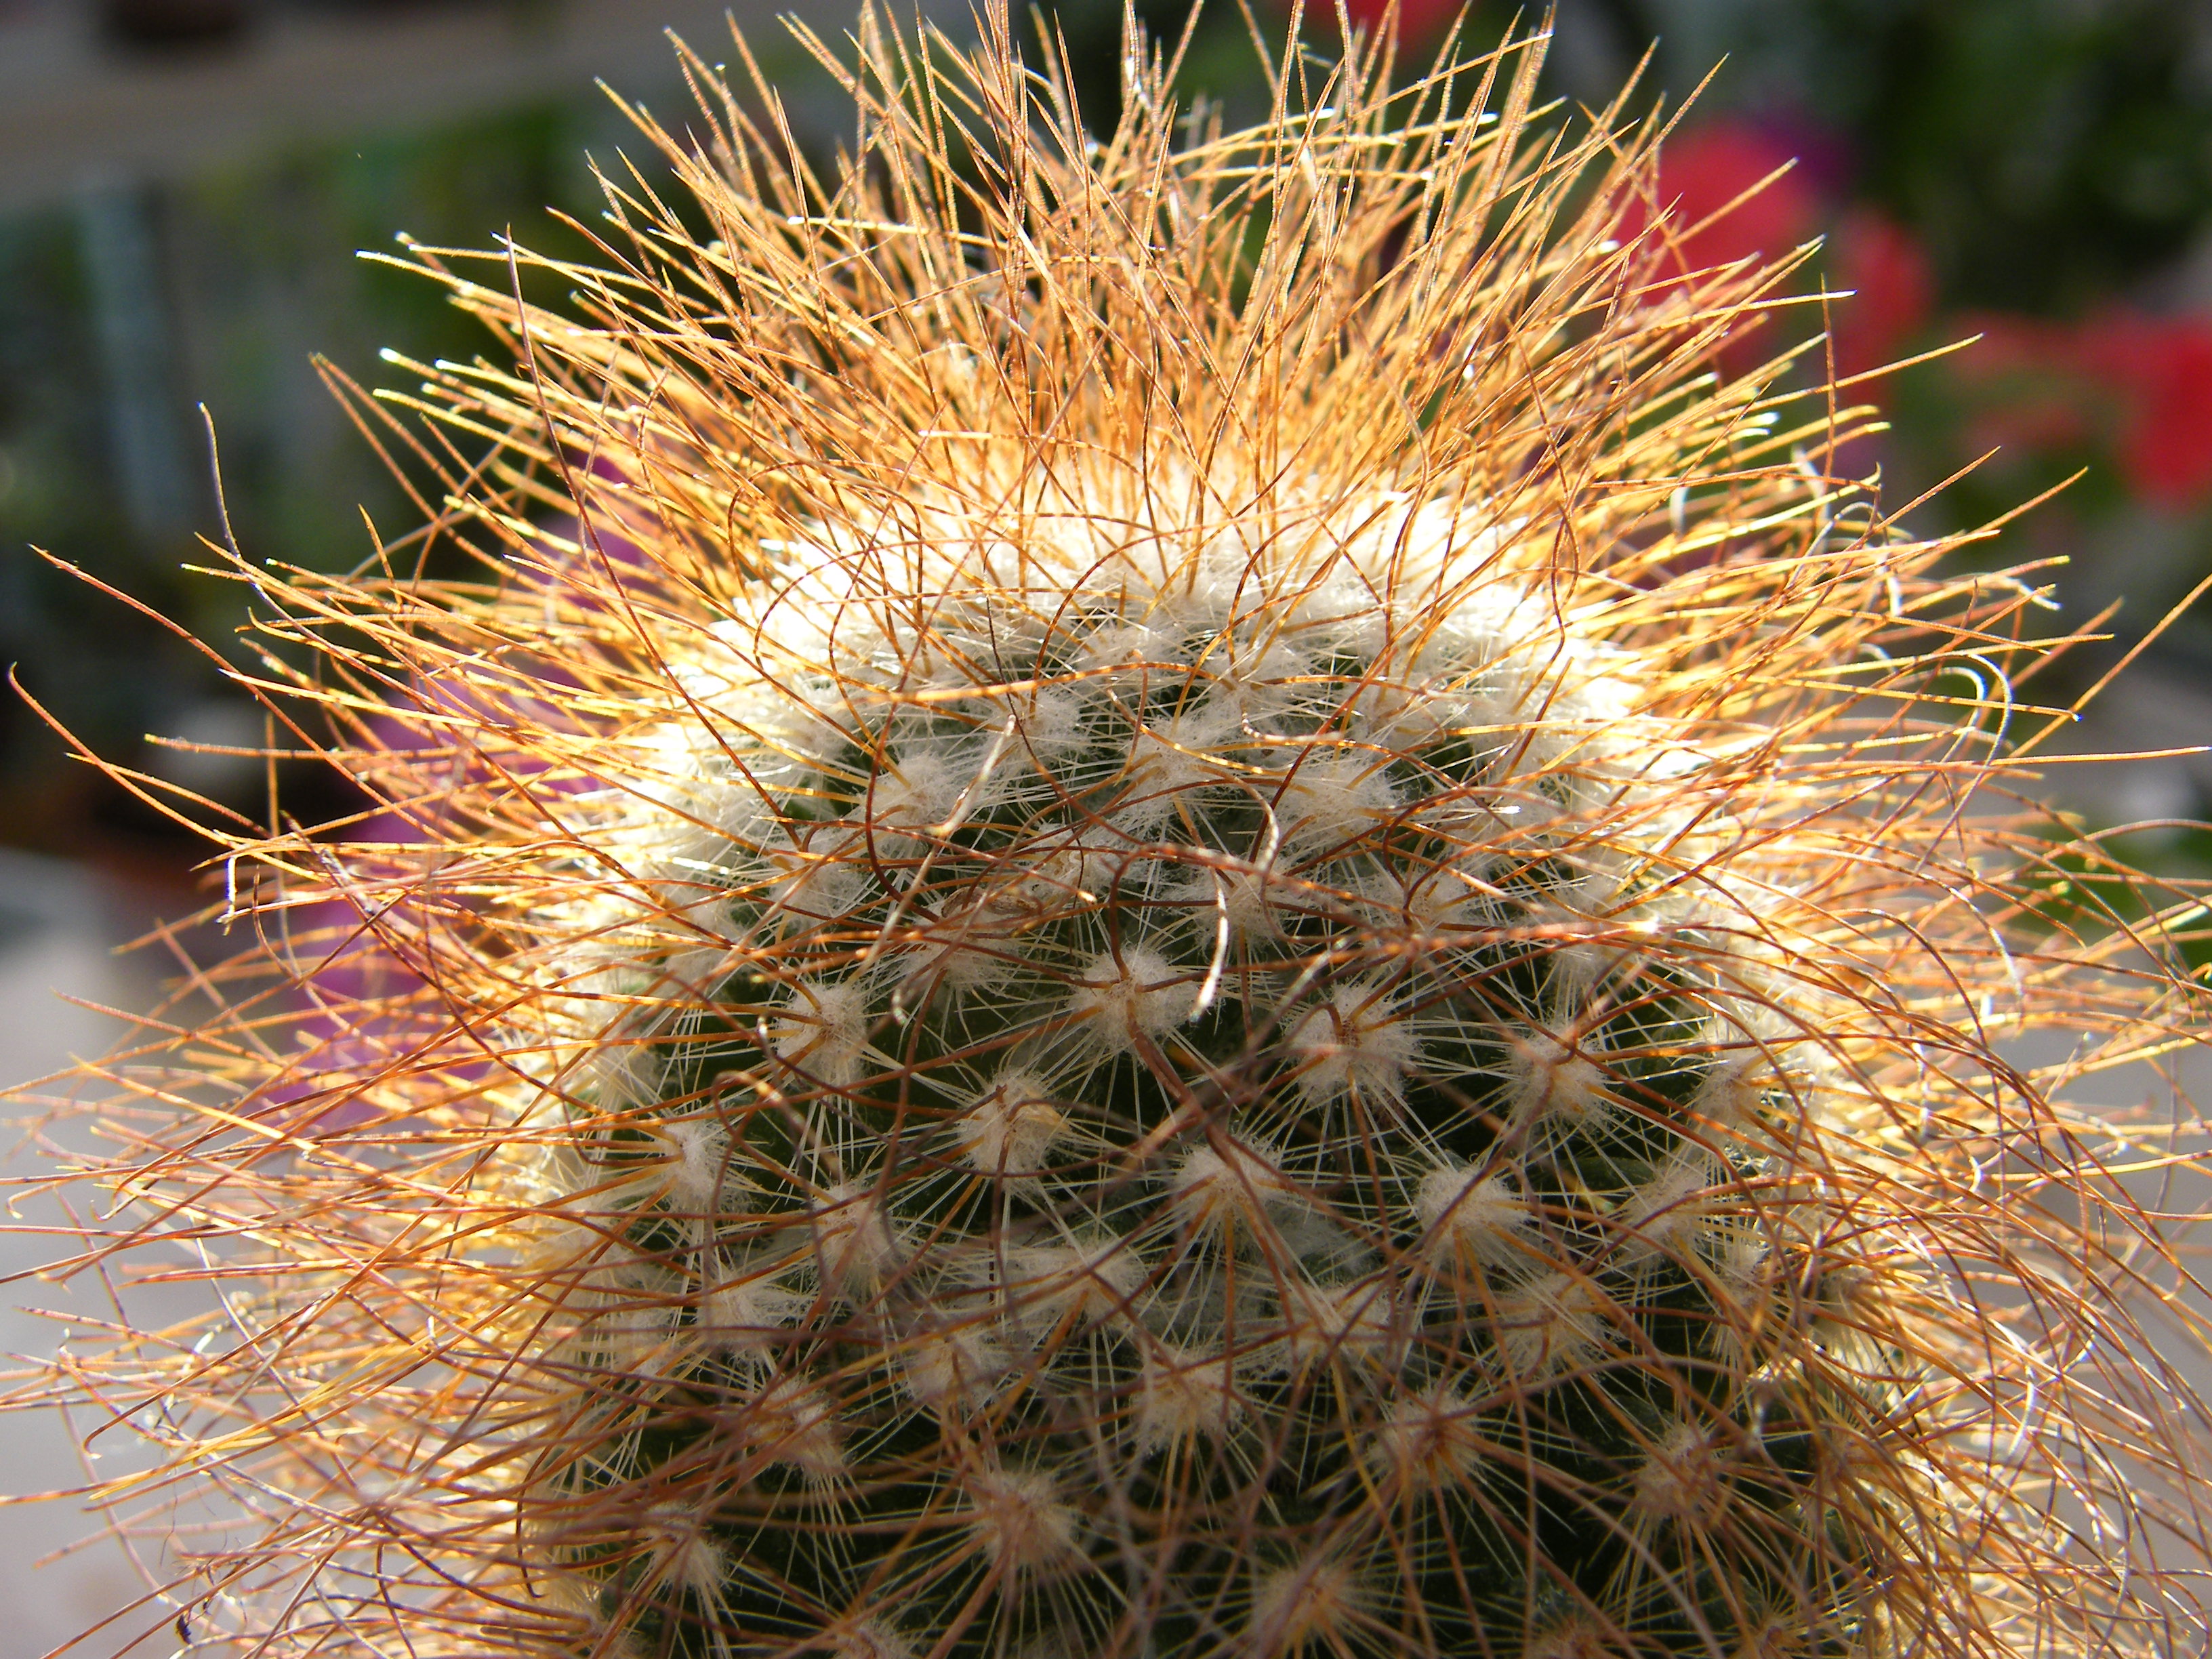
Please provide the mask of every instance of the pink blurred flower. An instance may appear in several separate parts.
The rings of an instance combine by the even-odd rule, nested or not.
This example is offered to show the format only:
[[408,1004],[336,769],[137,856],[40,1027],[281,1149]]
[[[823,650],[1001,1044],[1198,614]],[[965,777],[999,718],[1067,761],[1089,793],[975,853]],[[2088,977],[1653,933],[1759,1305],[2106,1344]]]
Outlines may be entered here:
[[[295,1020],[293,1063],[260,1091],[262,1110],[285,1117],[290,1133],[331,1132],[358,1126],[369,1113],[362,1091],[397,1065],[410,1072],[434,1069],[445,1079],[490,1082],[495,1070],[466,1024],[450,1016],[439,990],[438,934],[470,907],[466,896],[436,890],[434,884],[396,893],[382,848],[392,850],[402,866],[412,846],[441,846],[453,837],[445,799],[434,798],[386,800],[344,829],[342,842],[386,873],[365,882],[349,872],[343,847],[324,857],[326,895],[283,909],[282,923],[299,981],[295,994],[315,1011]],[[483,686],[421,681],[365,724],[356,762],[374,774],[377,753],[412,757],[403,775],[417,789],[437,771],[427,757],[443,750],[446,777],[456,790],[495,781],[538,794],[546,805],[590,787],[587,779],[544,777],[548,763],[537,757],[481,751],[481,735],[519,722],[554,732],[568,722],[541,695],[564,680],[557,665],[544,664],[503,696]],[[577,520],[556,521],[544,551],[552,571],[570,564],[581,579],[562,586],[571,604],[599,607],[647,562],[637,546],[613,533],[595,532],[580,555],[554,551],[555,541],[579,535]]]
[[[422,1045],[463,1075],[480,1075],[483,1069],[468,1065],[466,1033],[443,1018],[429,991],[432,982],[395,937],[394,928],[414,920],[381,885],[362,883],[349,873],[344,858],[335,850],[324,859],[328,896],[284,907],[279,921],[299,982],[295,994],[316,1011],[294,1021],[292,1064],[260,1091],[261,1111],[283,1116],[289,1133],[329,1133],[356,1127],[371,1114],[362,1092],[395,1064],[418,1070]],[[441,809],[437,804],[410,803],[373,811],[343,830],[348,844],[404,847],[425,842]],[[439,745],[439,738],[395,714],[368,720],[366,747],[391,753],[426,750]],[[417,700],[434,712],[441,700],[434,690]]]

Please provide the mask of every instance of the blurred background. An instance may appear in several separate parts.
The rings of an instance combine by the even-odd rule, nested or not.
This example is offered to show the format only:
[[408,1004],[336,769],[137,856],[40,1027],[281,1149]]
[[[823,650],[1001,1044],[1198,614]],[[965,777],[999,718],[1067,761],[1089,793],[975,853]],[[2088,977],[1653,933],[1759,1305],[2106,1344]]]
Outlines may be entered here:
[[[661,31],[672,27],[711,61],[728,55],[725,6],[703,0],[0,0],[0,653],[30,696],[97,753],[259,814],[267,795],[260,763],[219,751],[260,743],[263,721],[205,653],[33,550],[131,596],[227,651],[244,611],[240,590],[191,571],[218,524],[205,405],[236,538],[251,556],[338,569],[410,523],[405,499],[323,387],[315,358],[368,385],[400,380],[376,355],[470,356],[478,342],[428,283],[356,257],[406,233],[429,245],[577,246],[550,210],[589,218],[599,205],[590,161],[646,161],[594,79],[677,121],[686,97]],[[1826,238],[1813,280],[1855,293],[1831,308],[1838,367],[1855,374],[1972,335],[1979,343],[1879,381],[1896,428],[1865,456],[1899,505],[1990,457],[1909,516],[1930,532],[1976,523],[2080,471],[2079,483],[1972,555],[1984,564],[2051,557],[2066,626],[2118,605],[2109,645],[2077,653],[2034,691],[2065,702],[2115,665],[2212,570],[2212,6],[2201,0],[1559,0],[1551,90],[1589,105],[1607,100],[1650,51],[1639,95],[1677,104],[1720,65],[1667,155],[1663,191],[1701,215],[1793,158],[1796,167],[1709,237],[1712,258]],[[143,1006],[175,958],[109,948],[204,902],[198,847],[80,763],[24,700],[0,696],[0,1086],[38,1076],[112,1040],[100,1006]],[[132,1598],[129,1565],[109,1546],[29,1568],[73,1534],[57,1510],[0,1510],[0,1659],[32,1659]],[[2170,751],[2212,740],[2212,608],[2144,648],[2072,739],[2073,746]],[[2142,822],[2137,855],[2172,867],[2212,869],[2212,839],[2171,823],[2212,808],[2212,762],[2172,755],[2126,765],[2069,804],[2101,823]],[[746,0],[736,15],[790,102],[800,142],[826,154],[848,121],[828,81],[771,21],[771,0]],[[1182,80],[1238,115],[1262,101],[1243,16],[1225,0],[1199,19]],[[1067,0],[1058,15],[1094,125],[1111,124],[1120,0]],[[77,1478],[65,1440],[0,1424],[0,1492],[28,1492]],[[149,1607],[82,1650],[170,1651],[165,1616]],[[1402,0],[1414,54],[1449,27],[1457,0]],[[306,774],[282,781],[287,809],[305,820],[344,804]],[[52,1343],[48,1323],[0,1311],[0,1346],[33,1352]],[[1515,8],[1478,0],[1466,25],[1479,43],[1496,39]],[[832,37],[850,21],[849,0],[807,0],[802,14]],[[19,1270],[53,1253],[39,1237],[5,1240],[0,1269]],[[1188,0],[1139,0],[1156,31],[1180,30]],[[965,0],[930,0],[948,30],[969,27]],[[21,1283],[0,1304],[52,1303],[59,1292]],[[1289,9],[1251,0],[1263,29],[1281,31]],[[52,1151],[34,1139],[16,1146],[18,1173]],[[25,1200],[24,1219],[59,1225],[61,1214]],[[1337,28],[1326,16],[1305,26],[1323,51]]]

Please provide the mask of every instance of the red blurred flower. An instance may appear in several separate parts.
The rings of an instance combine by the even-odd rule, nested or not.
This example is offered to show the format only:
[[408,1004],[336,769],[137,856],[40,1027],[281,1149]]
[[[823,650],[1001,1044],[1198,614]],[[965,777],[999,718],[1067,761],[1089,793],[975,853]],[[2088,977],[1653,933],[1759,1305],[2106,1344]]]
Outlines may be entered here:
[[2117,447],[2120,468],[2132,492],[2158,505],[2181,509],[2202,505],[2212,494],[2212,319],[2194,316],[2161,318],[2116,311],[2092,319],[2081,329],[2076,351],[2084,374],[2111,387],[2119,402]]
[[[1401,43],[1409,47],[1435,41],[1462,9],[1464,0],[1399,0],[1398,23]],[[1353,27],[1373,32],[1382,27],[1389,9],[1389,0],[1346,0],[1346,9]],[[1333,21],[1337,16],[1335,0],[1307,0],[1307,13]],[[1278,0],[1281,9],[1286,14],[1290,9],[1289,0]]]
[[1832,322],[1836,367],[1844,376],[1862,374],[1894,362],[1928,322],[1934,301],[1933,276],[1927,253],[1909,231],[1875,209],[1861,208],[1850,211],[1836,228],[1832,241],[1836,283],[1851,296],[1832,302]]
[[[1724,265],[1742,258],[1779,256],[1810,237],[1822,214],[1818,192],[1795,168],[1759,186],[1795,159],[1795,148],[1767,128],[1747,121],[1722,118],[1668,139],[1662,149],[1656,192],[1657,205],[1670,211],[1675,231],[1674,252],[1682,270],[1689,271]],[[1644,228],[1640,212],[1624,216],[1623,234],[1634,235]]]
[[2068,325],[2002,314],[1969,314],[1954,319],[1953,329],[1974,343],[1947,360],[1947,372],[1970,406],[1963,436],[1967,450],[1978,455],[1995,449],[2014,456],[2078,448],[2091,441],[2097,428],[2094,397],[2081,379],[2074,331]]
[[2187,511],[2212,501],[2212,319],[2198,316],[2162,317],[2114,309],[2075,325],[1998,317],[1965,319],[1965,330],[1984,337],[1954,362],[1958,383],[1982,406],[1968,434],[1976,447],[2000,445],[2032,451],[2069,448],[2098,440],[2109,446],[2121,478],[2131,494],[2160,507]]
[[[1765,125],[1724,117],[1667,140],[1662,149],[1653,202],[1664,217],[1668,247],[1660,270],[1686,276],[1748,259],[1778,257],[1810,237],[1822,216],[1820,195],[1801,169],[1789,168],[1799,148]],[[1762,354],[1758,344],[1763,317],[1756,313],[1736,323],[1717,354],[1723,372],[1736,374],[1753,367]],[[1643,235],[1652,223],[1644,204],[1631,202],[1621,216],[1619,234],[1626,240]]]

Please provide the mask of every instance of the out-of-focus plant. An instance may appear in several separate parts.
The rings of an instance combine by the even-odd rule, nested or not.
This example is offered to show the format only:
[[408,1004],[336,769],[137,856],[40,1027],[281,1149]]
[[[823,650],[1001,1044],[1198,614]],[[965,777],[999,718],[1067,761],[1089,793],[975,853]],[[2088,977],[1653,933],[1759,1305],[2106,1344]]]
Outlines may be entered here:
[[[1996,562],[2032,556],[2071,561],[2052,578],[2069,615],[2101,615],[2116,599],[2122,645],[2139,637],[2212,569],[2212,14],[2186,0],[1770,0],[1756,5],[1671,0],[1568,0],[1554,21],[1583,80],[1562,79],[1559,89],[1589,98],[1591,64],[1626,70],[1656,36],[1646,95],[1677,100],[1728,59],[1665,149],[1659,194],[1692,220],[1728,202],[1779,166],[1792,170],[1706,232],[1702,256],[1781,252],[1814,235],[1826,246],[1802,283],[1850,293],[1831,304],[1835,367],[1847,378],[1978,335],[1981,342],[1881,380],[1896,434],[1869,443],[1853,465],[1881,465],[1901,500],[1920,496],[1970,466],[1972,474],[1918,509],[1925,526],[1957,531],[2081,473],[2053,507],[1972,555]],[[1477,40],[1504,27],[1510,7],[1475,4],[1462,25]],[[2061,676],[2101,673],[2113,651],[2081,653]],[[2201,654],[2212,630],[2185,619],[2170,636]],[[1325,9],[1308,13],[1316,39],[1335,32]]]

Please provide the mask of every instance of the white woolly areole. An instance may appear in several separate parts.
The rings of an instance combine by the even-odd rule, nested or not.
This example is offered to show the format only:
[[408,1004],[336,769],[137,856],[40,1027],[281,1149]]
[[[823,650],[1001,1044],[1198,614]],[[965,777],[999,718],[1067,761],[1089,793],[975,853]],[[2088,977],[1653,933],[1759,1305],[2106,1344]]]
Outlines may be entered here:
[[1152,663],[1171,666],[1176,653],[1173,629],[1131,617],[1119,617],[1094,629],[1087,637],[1077,659],[1080,666],[1091,670],[1122,667],[1139,667]]
[[877,775],[860,808],[878,839],[889,834],[898,852],[910,851],[915,841],[949,832],[963,819],[991,805],[1004,788],[1004,745],[969,742],[953,746],[908,750]]
[[741,1403],[738,1419],[747,1443],[765,1461],[786,1464],[797,1471],[810,1485],[828,1485],[848,1474],[849,1466],[835,1407],[825,1395],[802,1377],[787,1376],[772,1380]]
[[868,886],[866,862],[849,842],[836,842],[823,836],[818,846],[776,855],[773,861],[776,869],[789,872],[775,880],[771,890],[773,908],[797,923],[820,923],[842,916],[860,902]]
[[738,965],[738,957],[726,945],[718,945],[686,951],[670,957],[661,975],[661,983],[673,1000],[708,1001],[720,981]]
[[1131,862],[1126,840],[1109,830],[1088,826],[1073,834],[1057,833],[1031,844],[1024,859],[988,878],[982,903],[988,910],[1009,920],[1044,917],[1097,904]]
[[708,1595],[720,1587],[729,1573],[726,1556],[707,1533],[706,1520],[694,1506],[675,1501],[652,1505],[646,1512],[644,1528],[664,1574],[671,1582],[696,1595]]
[[1297,1188],[1282,1174],[1275,1151],[1261,1143],[1244,1143],[1224,1136],[1185,1153],[1169,1180],[1173,1207],[1186,1224],[1206,1234],[1237,1226],[1249,1232],[1268,1229],[1267,1212],[1298,1206]]
[[857,1079],[863,1067],[870,1025],[870,999],[867,986],[859,979],[811,981],[794,986],[772,1030],[771,1042],[775,1055],[832,1087],[845,1087]]
[[1401,1304],[1388,1282],[1367,1281],[1334,1287],[1295,1279],[1284,1291],[1284,1318],[1289,1326],[1288,1356],[1297,1368],[1340,1362],[1387,1365],[1402,1345],[1398,1327]]
[[967,1504],[967,1522],[988,1559],[1003,1571],[1018,1576],[1031,1576],[1067,1565],[1078,1553],[1079,1523],[1076,1512],[1060,1498],[1055,1480],[1045,1471],[986,1466],[963,1478],[960,1485]]
[[1272,869],[1241,870],[1204,869],[1186,880],[1176,896],[1190,908],[1191,923],[1205,949],[1213,950],[1224,927],[1231,943],[1261,944],[1281,937],[1280,911],[1287,884],[1280,873]]
[[[1522,1659],[1621,1659],[1628,1650],[1607,1625],[1585,1613],[1578,1612],[1534,1634],[1522,1651]],[[1744,1659],[1740,1651],[1730,1659]]]
[[1280,1567],[1261,1577],[1254,1589],[1249,1628],[1249,1650],[1261,1659],[1299,1653],[1318,1645],[1332,1651],[1347,1651],[1346,1638],[1362,1619],[1369,1599],[1358,1573],[1344,1561],[1326,1557]]
[[1414,1492],[1448,1489],[1470,1484],[1480,1477],[1484,1457],[1480,1421],[1473,1401],[1455,1385],[1439,1383],[1397,1399],[1369,1440],[1365,1458],[1378,1480],[1395,1489]]
[[1396,815],[1399,803],[1384,770],[1384,757],[1365,750],[1339,752],[1316,749],[1295,758],[1295,766],[1271,802],[1281,829],[1284,846],[1295,854],[1321,851],[1359,840]]
[[1138,1450],[1148,1453],[1196,1439],[1219,1440],[1234,1430],[1244,1413],[1244,1403],[1237,1390],[1234,1364],[1230,1359],[1194,1350],[1165,1347],[1147,1351],[1143,1360],[1132,1415]]
[[790,1326],[809,1305],[811,1298],[777,1285],[770,1276],[731,1277],[707,1290],[701,1298],[698,1322],[702,1338],[711,1346],[742,1358],[762,1358],[774,1353]]
[[667,1166],[670,1204],[678,1213],[711,1217],[719,1206],[726,1184],[733,1179],[728,1167],[728,1135],[718,1122],[695,1119],[654,1125],[653,1133],[670,1146]]
[[679,1309],[666,1286],[614,1290],[608,1303],[586,1317],[584,1327],[589,1346],[609,1367],[641,1376],[658,1376],[683,1358],[687,1346],[678,1328]]
[[1609,1103],[1604,1094],[1605,1075],[1601,1068],[1573,1044],[1546,1031],[1532,1030],[1514,1039],[1509,1046],[1508,1063],[1513,1080],[1511,1115],[1515,1123],[1527,1125],[1557,1117],[1577,1127],[1607,1111]]
[[901,999],[925,998],[939,988],[957,994],[981,993],[1003,983],[1020,969],[1021,957],[1018,938],[1004,916],[986,902],[978,902],[919,926],[915,946],[898,959],[898,969],[907,982]]
[[1411,882],[1392,873],[1379,874],[1363,886],[1369,913],[1383,927],[1411,925],[1425,933],[1460,933],[1492,924],[1497,902],[1474,883],[1474,878],[1488,861],[1480,854],[1462,849],[1455,857],[1455,867],[1425,872]]
[[1509,1290],[1498,1297],[1497,1335],[1501,1357],[1512,1374],[1524,1377],[1540,1377],[1577,1367],[1598,1356],[1617,1310],[1611,1299],[1589,1276],[1560,1269],[1542,1275]]
[[1310,689],[1298,683],[1316,672],[1312,661],[1304,653],[1276,640],[1255,647],[1229,651],[1227,660],[1217,666],[1213,703],[1227,717],[1231,730],[1241,732],[1245,727],[1263,728],[1288,711]]
[[1704,1196],[1718,1175],[1717,1161],[1700,1148],[1678,1149],[1616,1212],[1614,1219],[1621,1235],[1620,1252],[1624,1261],[1633,1267],[1662,1256],[1686,1261],[1692,1257],[1707,1231],[1710,1200]]
[[1116,827],[1134,839],[1146,839],[1166,829],[1185,795],[1231,776],[1212,750],[1234,738],[1237,728],[1233,714],[1210,704],[1177,714],[1158,726],[1147,728],[1139,739],[1131,781],[1124,799],[1112,814]]
[[1708,1428],[1679,1419],[1668,1426],[1651,1447],[1632,1474],[1629,1504],[1632,1512],[1657,1520],[1686,1523],[1702,1519],[1717,1510],[1723,1496],[1721,1456]]
[[565,1083],[568,1091],[607,1114],[627,1112],[649,1102],[658,1090],[652,1055],[642,1045],[617,1034],[600,1047],[584,1054],[569,1073]]
[[1086,746],[1091,739],[1085,728],[1085,701],[1072,690],[1047,688],[1036,691],[1017,720],[1021,743],[1036,763],[1048,769],[1055,768]]
[[1064,1243],[1017,1247],[1005,1251],[1006,1292],[1013,1318],[1038,1342],[1062,1324],[1087,1325],[1115,1319],[1127,1311],[1145,1281],[1145,1264],[1126,1241],[1111,1234],[1079,1234]]
[[1483,1176],[1468,1165],[1443,1164],[1425,1172],[1418,1184],[1414,1200],[1414,1213],[1429,1237],[1481,1266],[1496,1268],[1528,1265],[1534,1248],[1530,1236],[1536,1216],[1528,1199],[1504,1174]]
[[1067,1118],[1052,1101],[1042,1080],[1029,1073],[1015,1072],[1003,1076],[951,1126],[964,1162],[981,1173],[1018,1178],[1035,1176],[1044,1166],[1046,1158],[1067,1127]]
[[826,1648],[837,1659],[918,1659],[920,1650],[900,1636],[892,1627],[878,1620],[862,1620],[839,1630],[825,1633]]
[[1069,1011],[1080,1018],[1094,1041],[1113,1053],[1133,1049],[1140,1038],[1157,1042],[1194,1013],[1194,989],[1159,951],[1139,945],[1098,955],[1086,966],[1069,999]]
[[893,1273],[903,1254],[892,1220],[879,1193],[862,1183],[846,1183],[826,1189],[815,1206],[812,1218],[816,1254],[823,1284],[860,1301],[870,1298]]
[[996,1381],[1007,1369],[1007,1360],[998,1341],[989,1332],[975,1325],[927,1325],[914,1334],[900,1352],[901,1379],[908,1395],[917,1404],[944,1418],[977,1409],[991,1397]]
[[1363,981],[1335,987],[1324,1005],[1306,1013],[1291,1030],[1287,1046],[1298,1066],[1297,1084],[1308,1103],[1317,1107],[1332,1104],[1357,1091],[1369,1103],[1401,1100],[1404,1074],[1419,1057],[1420,1042],[1409,1019],[1397,1013],[1394,1003],[1378,981]]
[[1719,1054],[1691,1100],[1691,1108],[1717,1131],[1742,1141],[1756,1141],[1765,1133],[1769,1094],[1786,1083],[1765,1048],[1745,1046],[1746,1040],[1724,1023],[1716,1021],[1713,1027],[1714,1041],[1735,1049]]

